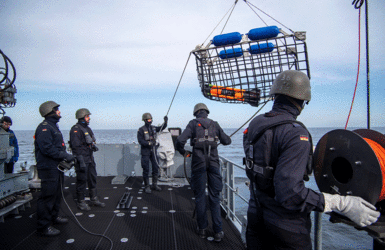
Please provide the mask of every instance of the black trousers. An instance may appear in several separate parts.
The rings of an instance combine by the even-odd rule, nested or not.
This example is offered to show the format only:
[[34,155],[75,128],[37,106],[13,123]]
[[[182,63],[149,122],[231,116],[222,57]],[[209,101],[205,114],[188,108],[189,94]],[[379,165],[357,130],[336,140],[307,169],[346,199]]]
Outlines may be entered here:
[[250,198],[249,206],[247,214],[248,222],[246,234],[246,241],[248,250],[268,250],[272,249],[277,250],[286,250],[290,249],[295,250],[312,250],[312,244],[310,234],[305,234],[297,233],[285,230],[278,227],[264,220],[263,216],[263,212],[261,208],[257,208],[254,200]]
[[78,197],[78,199],[84,199],[85,192],[87,187],[87,184],[89,189],[95,189],[96,187],[96,180],[97,174],[96,169],[96,165],[94,161],[85,164],[86,166],[85,172],[81,172],[79,168],[76,168],[77,181],[76,182],[76,190]]
[[61,194],[63,183],[64,178],[64,174],[55,168],[48,170],[38,170],[38,175],[41,180],[41,193],[38,199],[37,204],[37,231],[42,232],[48,227],[51,226],[53,221],[58,217],[60,208],[61,199],[62,194]]
[[4,173],[13,173],[14,167],[14,162],[10,162],[8,163],[4,163]]
[[158,159],[154,158],[156,157],[156,151],[155,154],[152,150],[150,155],[141,155],[141,165],[143,169],[143,178],[147,179],[149,178],[149,174],[150,168],[149,163],[151,160],[152,170],[152,177],[158,177],[159,173],[159,167],[157,163]]

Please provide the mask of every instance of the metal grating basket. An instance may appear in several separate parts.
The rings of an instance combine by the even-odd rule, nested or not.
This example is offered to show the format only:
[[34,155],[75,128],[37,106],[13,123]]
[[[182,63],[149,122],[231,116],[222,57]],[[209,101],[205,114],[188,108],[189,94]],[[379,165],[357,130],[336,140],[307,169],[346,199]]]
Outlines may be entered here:
[[268,102],[270,99],[269,93],[273,82],[277,75],[283,71],[288,70],[297,70],[302,71],[310,77],[309,65],[304,32],[297,32],[291,35],[284,34],[271,38],[257,40],[253,41],[249,39],[247,35],[243,35],[242,40],[237,43],[220,46],[214,46],[211,42],[203,49],[200,45],[192,52],[196,58],[198,78],[203,95],[208,99],[218,101],[229,103],[247,103],[254,106]]

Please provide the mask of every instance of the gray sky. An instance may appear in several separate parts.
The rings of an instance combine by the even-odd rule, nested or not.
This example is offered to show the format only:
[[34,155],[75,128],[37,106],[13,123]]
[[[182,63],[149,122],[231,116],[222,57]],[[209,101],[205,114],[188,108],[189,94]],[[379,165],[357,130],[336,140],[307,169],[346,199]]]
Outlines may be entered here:
[[[16,86],[18,91],[16,107],[5,110],[14,120],[13,129],[35,129],[42,119],[38,112],[39,104],[51,99],[61,104],[62,118],[60,122],[61,129],[69,129],[75,122],[75,110],[85,107],[91,109],[91,126],[95,129],[115,129],[138,128],[142,124],[141,115],[147,111],[153,114],[155,124],[161,123],[167,111],[190,52],[205,40],[234,2],[229,0],[157,1],[98,1],[48,0],[21,1],[3,0],[0,4],[0,49],[14,62],[17,72]],[[358,49],[358,12],[348,0],[331,0],[315,1],[249,0],[255,5],[294,31],[306,31],[311,74],[312,100],[298,119],[310,127],[344,127],[352,100],[357,71]],[[241,104],[227,104],[211,101],[201,95],[197,76],[195,59],[192,55],[169,115],[169,125],[185,127],[192,116],[193,106],[200,101],[206,103],[211,111],[210,117],[220,123],[222,127],[238,127],[256,112],[257,108]],[[385,88],[383,81],[385,74],[385,50],[382,44],[385,39],[383,30],[385,22],[385,4],[381,1],[369,1],[371,83],[371,126],[384,126],[385,108]],[[366,127],[366,74],[364,16],[363,7],[361,34],[361,64],[358,91],[349,124],[355,127]],[[251,29],[266,26],[243,1],[239,1],[223,33],[235,32],[246,33]],[[284,28],[273,20],[258,12],[268,24]],[[220,33],[224,21],[208,39]],[[261,111],[266,113],[271,107],[271,102]]]

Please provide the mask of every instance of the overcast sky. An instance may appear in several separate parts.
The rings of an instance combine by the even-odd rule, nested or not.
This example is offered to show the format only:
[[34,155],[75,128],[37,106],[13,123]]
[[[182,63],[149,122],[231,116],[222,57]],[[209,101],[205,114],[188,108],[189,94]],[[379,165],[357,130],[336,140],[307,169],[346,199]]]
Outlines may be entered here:
[[[91,112],[91,127],[95,129],[135,129],[142,125],[141,117],[144,112],[152,113],[155,125],[161,123],[166,114],[190,52],[204,41],[233,4],[234,0],[199,0],[189,1],[151,0],[143,1],[123,0],[105,1],[43,0],[25,1],[1,0],[0,5],[0,48],[13,62],[17,71],[17,103],[15,107],[6,109],[7,114],[14,120],[13,130],[34,129],[42,120],[38,111],[40,104],[49,99],[59,103],[63,118],[59,123],[62,129],[69,129],[76,122],[75,113],[78,108],[88,108]],[[358,51],[358,10],[354,9],[350,0],[330,0],[314,1],[292,0],[250,0],[250,2],[294,31],[306,31],[311,74],[312,100],[298,119],[310,127],[344,127],[352,100],[357,71]],[[195,59],[192,55],[169,114],[169,126],[179,126],[184,128],[191,119],[194,105],[199,102],[205,102],[211,111],[209,117],[218,121],[224,128],[237,128],[256,112],[257,108],[242,104],[226,104],[205,99],[200,92],[197,76]],[[385,3],[381,1],[369,1],[371,106],[371,127],[384,126],[385,116],[385,50],[383,44],[385,40]],[[366,127],[366,70],[364,21],[365,13],[363,7],[361,33],[362,44],[360,76],[357,94],[349,124],[352,127]],[[251,29],[266,26],[242,0],[237,5],[223,33],[235,32],[246,33]],[[258,11],[267,24],[284,28]],[[222,31],[223,21],[208,40]],[[269,111],[273,103],[268,103],[261,112]]]

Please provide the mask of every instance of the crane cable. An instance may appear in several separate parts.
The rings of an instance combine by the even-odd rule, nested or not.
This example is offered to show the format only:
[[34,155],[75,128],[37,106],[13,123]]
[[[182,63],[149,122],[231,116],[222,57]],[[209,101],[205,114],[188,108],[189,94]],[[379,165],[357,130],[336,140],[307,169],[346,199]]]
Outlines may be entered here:
[[[186,69],[191,56],[191,51],[190,53],[186,63],[183,71],[179,81],[177,87],[175,91],[171,102],[168,110],[166,114],[166,116],[168,115],[174,100],[179,87]],[[234,4],[232,6],[227,12],[214,29],[202,44],[202,46],[211,35],[214,31],[219,25],[225,17],[230,11],[231,9],[231,12],[222,30],[221,34],[226,26],[229,19],[238,1],[239,0],[236,0]]]
[[[360,55],[361,47],[360,49],[361,39],[360,33],[361,19],[361,10],[359,7],[358,28],[358,64],[356,82],[355,87],[353,95],[353,99],[352,100],[350,109],[345,126],[345,129],[347,129],[348,124],[352,110],[355,98],[358,83],[360,68]],[[362,6],[362,3],[361,4]]]
[[284,27],[289,30],[293,33],[294,33],[294,31],[283,24],[265,12],[251,3],[246,0],[243,1],[251,8],[251,9],[262,21],[263,22],[264,22],[266,26],[268,26],[266,22],[259,16],[251,6],[252,6],[257,9],[264,14],[272,19],[276,22],[283,26]]

